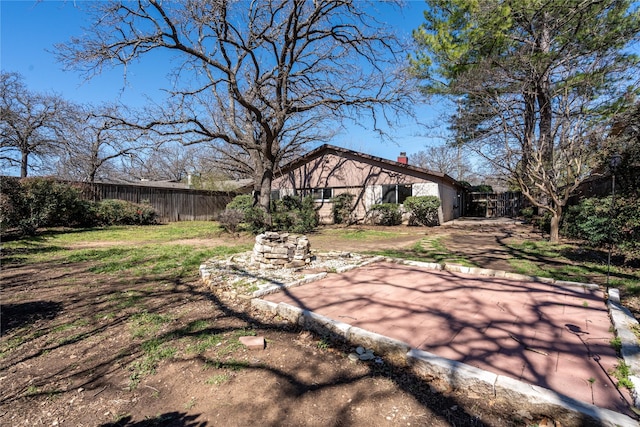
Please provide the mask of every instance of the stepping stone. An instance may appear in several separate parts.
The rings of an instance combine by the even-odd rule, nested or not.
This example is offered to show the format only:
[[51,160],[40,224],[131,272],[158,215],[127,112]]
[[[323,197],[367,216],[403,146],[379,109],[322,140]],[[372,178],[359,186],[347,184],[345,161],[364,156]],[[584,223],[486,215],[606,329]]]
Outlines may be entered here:
[[239,337],[239,341],[249,349],[252,350],[261,350],[265,348],[265,338],[262,336],[242,336],[244,337]]

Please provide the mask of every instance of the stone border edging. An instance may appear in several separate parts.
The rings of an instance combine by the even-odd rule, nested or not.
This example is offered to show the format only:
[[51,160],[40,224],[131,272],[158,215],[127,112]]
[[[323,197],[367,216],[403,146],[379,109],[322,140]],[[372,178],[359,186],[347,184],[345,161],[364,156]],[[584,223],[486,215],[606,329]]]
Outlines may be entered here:
[[426,379],[443,381],[453,389],[466,389],[485,396],[491,396],[504,403],[511,405],[514,409],[532,411],[537,414],[554,417],[565,425],[582,425],[584,418],[576,419],[580,423],[571,422],[576,416],[587,417],[589,421],[600,423],[605,426],[636,427],[638,422],[625,415],[576,400],[548,389],[484,370],[456,361],[440,357],[431,353],[411,348],[407,343],[356,327],[307,310],[284,303],[275,303],[255,298],[251,300],[251,307],[277,315],[291,323],[322,335],[336,334],[350,344],[368,348],[382,356],[402,359],[416,375]]
[[620,300],[619,290],[611,288],[608,292],[608,297],[607,304],[615,332],[621,343],[620,353],[625,363],[629,368],[630,374],[628,378],[632,383],[634,387],[632,394],[635,406],[640,408],[640,348],[639,339],[633,331],[636,327],[640,333],[640,324],[635,318],[630,311],[621,305]]
[[[278,304],[260,299],[259,297],[293,287],[313,282],[326,277],[328,273],[320,273],[283,286],[277,285],[254,293],[250,306],[281,317],[289,322],[323,335],[330,333],[338,336],[350,343],[372,349],[375,353],[388,357],[401,358],[418,376],[443,381],[453,389],[467,389],[493,397],[513,406],[511,402],[518,401],[517,409],[522,411],[524,403],[539,415],[552,416],[567,425],[581,425],[571,423],[577,414],[605,426],[638,426],[637,421],[626,415],[573,399],[548,389],[496,374],[463,363],[440,357],[434,354],[411,348],[409,344],[338,321],[325,316],[284,303]],[[450,264],[429,263],[386,257],[375,257],[360,264],[340,269],[339,273],[380,261],[385,261],[431,269],[524,281],[533,281],[551,284],[560,287],[581,287],[589,289],[600,289],[597,284],[571,282],[486,269]],[[626,338],[621,337],[624,359],[633,374],[629,378],[635,386],[634,403],[638,407],[640,384],[640,348],[636,341],[625,344],[628,336],[622,333]],[[617,320],[619,325],[631,323],[629,317],[638,324],[628,311],[619,304],[619,293],[616,300],[610,296],[608,304],[614,326],[619,336]],[[625,354],[632,356],[628,362]],[[628,330],[635,340],[635,334]],[[577,419],[581,424],[585,419]]]
[[[501,278],[505,278],[510,280],[523,281],[529,281],[550,284],[560,287],[581,287],[589,289],[600,289],[597,284],[590,283],[572,282],[550,278],[536,276],[532,276],[515,273],[506,272],[501,270],[497,270],[474,267],[469,267],[456,264],[442,263],[444,264],[425,263],[392,258],[388,258],[389,261],[403,263],[401,264],[413,265],[440,270],[445,270],[451,272],[477,275],[482,276]],[[439,267],[429,267],[434,265]]]

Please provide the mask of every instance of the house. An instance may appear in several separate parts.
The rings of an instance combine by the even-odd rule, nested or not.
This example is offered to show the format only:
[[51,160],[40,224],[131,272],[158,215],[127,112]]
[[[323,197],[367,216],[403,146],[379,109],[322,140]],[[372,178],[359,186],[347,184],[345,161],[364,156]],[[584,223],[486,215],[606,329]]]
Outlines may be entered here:
[[452,220],[461,216],[461,205],[464,189],[457,181],[445,174],[410,165],[406,154],[402,152],[396,161],[389,160],[326,144],[311,151],[277,170],[272,185],[273,193],[271,198],[279,198],[288,195],[311,195],[317,203],[321,222],[326,223],[333,222],[331,198],[343,193],[350,193],[354,195],[354,216],[357,221],[363,221],[372,205],[382,203],[394,203],[401,204],[408,196],[438,196],[441,201],[439,216],[440,223]]

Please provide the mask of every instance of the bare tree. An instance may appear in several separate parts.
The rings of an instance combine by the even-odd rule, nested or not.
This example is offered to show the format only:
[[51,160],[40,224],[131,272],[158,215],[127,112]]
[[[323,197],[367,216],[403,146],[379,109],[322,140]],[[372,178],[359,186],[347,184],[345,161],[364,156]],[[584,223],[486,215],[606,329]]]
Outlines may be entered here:
[[186,179],[188,174],[196,171],[197,150],[192,147],[186,147],[176,143],[164,143],[153,148],[125,157],[121,169],[122,177],[126,179],[181,182]]
[[463,147],[446,144],[437,146],[430,146],[409,156],[410,160],[412,164],[427,169],[447,174],[459,181],[465,181],[470,182],[478,177],[473,168],[470,156]]
[[55,169],[56,175],[64,178],[92,182],[98,179],[105,179],[119,174],[117,159],[127,156],[144,157],[144,152],[162,142],[149,139],[148,132],[125,125],[119,118],[127,116],[126,109],[120,106],[104,105],[99,107],[87,106],[76,106],[69,111],[67,123],[63,130],[64,136]]
[[403,84],[397,58],[404,60],[406,50],[375,16],[371,4],[346,0],[269,0],[253,2],[214,0],[192,0],[177,2],[148,1],[96,3],[95,23],[86,34],[58,47],[61,60],[70,67],[83,69],[91,75],[112,64],[127,65],[158,49],[172,52],[180,59],[170,88],[171,100],[160,114],[143,125],[166,135],[180,135],[186,145],[208,141],[228,160],[234,159],[237,169],[249,170],[254,178],[255,201],[268,212],[272,178],[276,167],[283,159],[306,144],[327,140],[343,118],[356,119],[369,116],[378,130],[379,119],[391,124],[391,114],[410,106],[409,85]]
[[0,77],[0,161],[9,166],[20,166],[20,177],[26,177],[35,166],[33,162],[37,159],[42,161],[51,160],[56,147],[60,145],[62,130],[66,125],[65,121],[69,110],[69,104],[60,97],[55,95],[48,95],[31,92],[24,84],[19,74],[1,72]]

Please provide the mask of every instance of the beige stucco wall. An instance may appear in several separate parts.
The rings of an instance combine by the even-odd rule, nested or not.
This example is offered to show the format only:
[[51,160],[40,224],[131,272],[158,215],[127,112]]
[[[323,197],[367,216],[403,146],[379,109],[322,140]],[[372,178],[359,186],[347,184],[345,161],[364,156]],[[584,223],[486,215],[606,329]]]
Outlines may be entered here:
[[[431,195],[440,197],[442,206],[439,215],[441,223],[453,219],[457,213],[454,207],[457,200],[456,188],[435,176],[430,179],[423,174],[408,170],[401,165],[380,165],[373,162],[364,161],[360,158],[347,156],[339,156],[332,153],[326,153],[321,156],[311,160],[283,176],[274,179],[272,188],[283,194],[291,194],[295,190],[318,188],[334,188],[334,197],[341,193],[347,192],[355,195],[355,217],[359,220],[364,219],[369,207],[382,201],[382,185],[395,184],[412,184],[412,195],[417,196]],[[319,215],[323,223],[332,223],[331,203],[328,201],[318,202]]]

